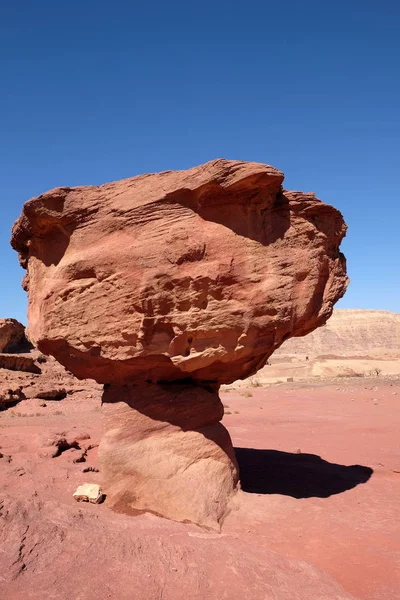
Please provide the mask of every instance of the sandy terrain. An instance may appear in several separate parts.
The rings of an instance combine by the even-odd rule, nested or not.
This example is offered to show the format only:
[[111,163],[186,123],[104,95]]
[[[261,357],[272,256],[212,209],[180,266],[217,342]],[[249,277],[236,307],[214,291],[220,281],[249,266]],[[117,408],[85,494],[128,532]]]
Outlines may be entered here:
[[400,378],[379,376],[374,378],[339,378],[323,383],[308,382],[225,390],[222,394],[226,412],[224,422],[232,436],[240,466],[243,490],[219,533],[143,514],[132,518],[110,512],[106,502],[100,505],[76,504],[71,495],[80,483],[99,481],[101,473],[84,469],[97,469],[97,445],[100,435],[100,398],[95,393],[83,403],[82,392],[57,401],[26,400],[0,414],[0,599],[84,599],[219,599],[260,598],[281,600],[332,599],[398,600],[400,596],[400,526],[398,518],[400,490]]

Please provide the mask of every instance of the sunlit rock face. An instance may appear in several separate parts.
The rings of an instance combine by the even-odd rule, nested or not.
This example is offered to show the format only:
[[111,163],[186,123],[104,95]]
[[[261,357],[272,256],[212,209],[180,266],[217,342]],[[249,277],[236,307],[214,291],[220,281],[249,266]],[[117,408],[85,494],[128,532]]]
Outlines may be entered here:
[[[228,509],[230,495],[238,488],[237,471],[228,434],[219,423],[222,415],[217,386],[254,374],[285,339],[306,334],[326,322],[347,285],[345,259],[338,249],[346,230],[341,213],[309,194],[283,190],[283,174],[269,165],[236,161],[216,160],[189,170],[145,175],[101,186],[55,189],[27,202],[13,229],[12,243],[28,273],[23,282],[29,293],[29,335],[41,351],[52,355],[79,378],[92,378],[107,385],[104,395],[106,434],[100,452],[106,480],[103,486],[111,504],[123,511],[148,510],[174,518],[210,525],[220,522]],[[157,447],[167,457],[164,470],[157,461]],[[183,489],[189,485],[196,487],[196,494],[184,498]],[[217,427],[211,433],[203,427]],[[222,495],[217,489],[223,480]]]
[[25,329],[23,325],[15,319],[9,318],[1,319],[0,320],[0,353],[12,351],[25,342],[26,342],[25,333]]

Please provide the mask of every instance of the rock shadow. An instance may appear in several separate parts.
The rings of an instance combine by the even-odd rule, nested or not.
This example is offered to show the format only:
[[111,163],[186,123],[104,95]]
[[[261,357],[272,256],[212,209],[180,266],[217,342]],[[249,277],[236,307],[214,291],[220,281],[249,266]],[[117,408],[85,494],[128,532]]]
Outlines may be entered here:
[[34,350],[35,349],[33,345],[30,341],[25,338],[16,344],[8,346],[3,352],[5,354],[27,354]]
[[[230,229],[239,236],[251,239],[265,246],[273,243],[278,239],[282,239],[290,226],[291,213],[289,200],[282,189],[259,188],[251,189],[246,194],[243,190],[238,196],[231,190],[226,190],[216,183],[213,183],[197,190],[191,190],[187,188],[179,189],[167,195],[163,200],[184,206],[196,212],[203,220],[217,223]],[[258,197],[259,203],[253,200]]]
[[266,449],[234,448],[239,467],[242,490],[249,493],[266,494],[279,494],[293,497],[297,499],[314,497],[323,498],[342,493],[368,481],[373,473],[373,469],[367,466],[357,465],[348,466],[331,463],[314,454],[297,453],[298,454]]

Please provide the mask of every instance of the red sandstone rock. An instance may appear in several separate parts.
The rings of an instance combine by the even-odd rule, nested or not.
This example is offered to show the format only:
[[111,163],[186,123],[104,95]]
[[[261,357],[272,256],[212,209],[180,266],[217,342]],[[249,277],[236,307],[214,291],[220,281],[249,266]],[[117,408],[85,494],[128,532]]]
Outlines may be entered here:
[[0,355],[0,369],[5,369],[15,371],[19,371],[40,374],[41,370],[39,366],[35,363],[36,357],[29,354],[17,354],[5,353]]
[[14,319],[8,318],[4,319],[0,319],[0,352],[6,352],[14,348],[23,341],[25,340],[25,328],[21,323]]
[[74,451],[78,451],[78,456],[74,456],[73,462],[84,462],[88,451],[93,448],[98,446],[98,444],[92,444],[86,440],[90,440],[90,436],[87,432],[70,430],[69,431],[53,432],[47,437],[38,441],[41,448],[39,456],[44,457],[57,458],[62,454],[71,450]]
[[62,400],[68,395],[77,394],[85,397],[92,396],[100,398],[101,394],[100,386],[91,380],[79,381],[70,373],[65,370],[53,357],[47,357],[34,349],[29,352],[15,354],[7,353],[0,353],[0,411],[24,400],[36,398],[50,400]]
[[[237,488],[237,470],[229,435],[219,423],[223,409],[217,395],[218,385],[249,376],[263,366],[274,350],[287,338],[308,333],[326,321],[346,287],[345,259],[338,249],[346,230],[341,214],[312,195],[282,190],[283,174],[269,165],[217,160],[189,170],[146,175],[98,187],[58,188],[27,202],[13,229],[12,244],[28,272],[23,284],[29,292],[29,326],[31,338],[42,352],[52,355],[77,376],[109,384],[103,396],[106,433],[99,452],[104,469],[103,487],[110,504],[121,511],[149,510],[179,520],[191,520],[211,527],[221,522],[229,507],[229,498]],[[182,381],[178,390],[167,382]]]
[[220,422],[223,416],[223,407],[216,391],[207,390],[200,386],[176,384],[115,387],[109,386],[103,394],[103,423],[105,432],[99,448],[99,458],[102,465],[102,474],[106,483],[107,501],[115,510],[132,514],[142,509],[181,521],[188,521],[212,528],[217,523],[221,523],[228,511],[228,500],[238,486],[238,471],[230,437],[226,429]]
[[249,375],[265,364],[269,355],[288,337],[306,334],[327,320],[337,299],[343,294],[347,283],[344,258],[339,252],[339,245],[346,229],[341,214],[309,194],[282,191],[283,174],[268,165],[221,160],[216,160],[191,170],[145,175],[97,187],[57,188],[27,202],[13,229],[12,242],[28,272],[29,298],[29,329],[31,338],[41,351],[52,355],[79,377],[92,377],[100,382],[125,382],[127,378],[156,381],[191,377],[197,381],[210,380],[227,383]]
[[7,408],[16,404],[26,398],[22,390],[22,386],[10,386],[5,382],[0,383],[0,410],[3,410]]

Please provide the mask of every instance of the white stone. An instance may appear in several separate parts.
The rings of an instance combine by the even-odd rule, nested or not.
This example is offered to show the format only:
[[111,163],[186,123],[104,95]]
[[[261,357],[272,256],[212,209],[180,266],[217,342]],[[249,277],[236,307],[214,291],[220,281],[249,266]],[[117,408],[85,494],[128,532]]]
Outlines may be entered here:
[[97,504],[101,502],[103,498],[103,494],[101,489],[99,485],[95,484],[85,483],[77,488],[73,495],[76,501],[81,502],[88,502]]

